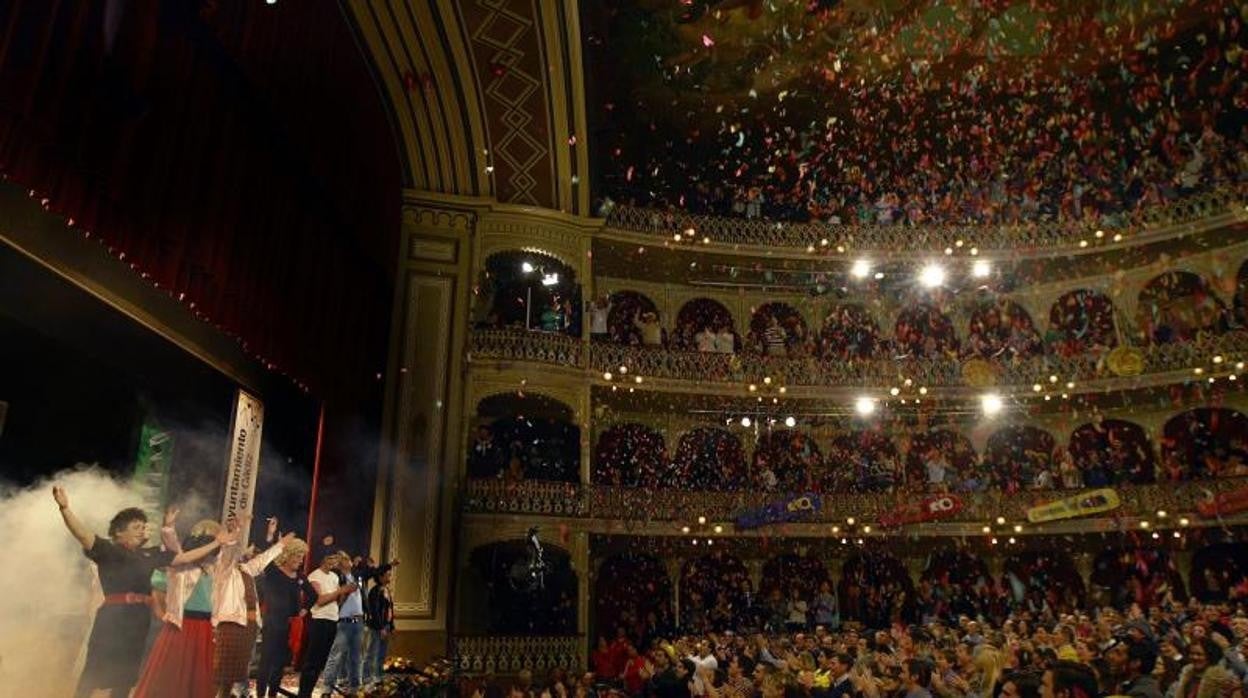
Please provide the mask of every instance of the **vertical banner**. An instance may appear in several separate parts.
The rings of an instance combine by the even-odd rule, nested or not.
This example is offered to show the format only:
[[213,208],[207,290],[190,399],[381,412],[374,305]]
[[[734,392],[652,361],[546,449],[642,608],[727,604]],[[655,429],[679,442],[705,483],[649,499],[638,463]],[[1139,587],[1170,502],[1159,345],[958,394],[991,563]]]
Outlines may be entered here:
[[[224,520],[231,516],[250,512],[253,504],[259,464],[264,407],[259,399],[240,389],[237,393],[231,427],[231,439],[226,474],[225,494],[222,514]],[[241,543],[245,548],[248,544],[250,526],[243,528]]]
[[161,521],[164,509],[168,504],[166,491],[173,454],[174,438],[172,432],[166,431],[150,421],[146,421],[141,428],[134,473],[131,480],[131,486],[139,495],[145,506],[145,510],[150,521]]

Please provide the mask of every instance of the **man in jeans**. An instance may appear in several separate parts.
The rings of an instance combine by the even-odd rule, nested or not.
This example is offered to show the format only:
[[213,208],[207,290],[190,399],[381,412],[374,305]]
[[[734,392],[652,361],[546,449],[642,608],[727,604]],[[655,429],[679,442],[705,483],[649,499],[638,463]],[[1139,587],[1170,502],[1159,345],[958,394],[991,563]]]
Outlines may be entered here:
[[388,569],[381,574],[378,581],[368,593],[366,608],[366,650],[364,666],[364,680],[366,684],[381,680],[383,676],[383,664],[387,654],[388,641],[394,630],[393,602],[391,596],[392,572]]
[[[319,567],[308,575],[307,580],[316,595],[313,605],[301,671],[298,697],[311,698],[317,680],[325,666],[331,647],[335,640],[340,612],[339,602],[358,591],[358,587],[353,583],[341,584],[335,569],[343,564],[337,552],[325,556]],[[349,557],[344,564],[349,565]]]
[[353,588],[339,604],[337,631],[323,677],[323,685],[327,691],[335,688],[339,678],[345,673],[350,693],[356,693],[360,687],[361,651],[363,638],[364,620],[363,597],[353,571],[352,558],[341,550],[337,555],[337,568],[338,576],[344,586]]

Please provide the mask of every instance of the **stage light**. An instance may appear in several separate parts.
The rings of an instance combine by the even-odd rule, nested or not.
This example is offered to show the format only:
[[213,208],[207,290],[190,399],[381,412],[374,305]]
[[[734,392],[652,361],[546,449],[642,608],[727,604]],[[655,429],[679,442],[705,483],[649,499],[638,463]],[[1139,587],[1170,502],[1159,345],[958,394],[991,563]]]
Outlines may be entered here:
[[876,408],[876,403],[874,399],[866,396],[857,398],[855,405],[855,409],[858,415],[864,417],[869,416],[875,412]]
[[542,282],[541,282],[543,286],[551,286],[555,285],[559,283],[559,273],[550,273],[543,276]]
[[942,285],[945,281],[945,270],[940,265],[933,263],[929,263],[921,269],[919,276],[919,281],[925,288],[936,288]]
[[851,274],[854,278],[861,279],[865,279],[871,272],[871,263],[867,260],[861,259],[854,262],[851,268]]
[[534,272],[534,266],[529,262],[526,261],[522,263],[521,268],[522,273],[528,274]]
[[987,394],[981,397],[981,404],[984,414],[988,416],[994,416],[1000,413],[1003,408],[1003,402],[1000,396],[996,394]]
[[741,426],[747,428],[751,426],[751,420],[748,416],[746,417],[742,417],[740,421]]
[[784,421],[785,427],[792,428],[796,426],[796,420],[793,416],[788,416]]

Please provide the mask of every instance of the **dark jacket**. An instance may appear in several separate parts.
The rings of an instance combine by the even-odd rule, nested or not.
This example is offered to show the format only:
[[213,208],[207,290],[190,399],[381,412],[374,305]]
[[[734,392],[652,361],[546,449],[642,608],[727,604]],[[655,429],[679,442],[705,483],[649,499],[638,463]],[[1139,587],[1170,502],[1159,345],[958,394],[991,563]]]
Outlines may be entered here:
[[1143,675],[1131,681],[1124,682],[1120,688],[1120,693],[1136,698],[1162,698],[1162,693],[1157,680],[1152,674],[1147,675]]

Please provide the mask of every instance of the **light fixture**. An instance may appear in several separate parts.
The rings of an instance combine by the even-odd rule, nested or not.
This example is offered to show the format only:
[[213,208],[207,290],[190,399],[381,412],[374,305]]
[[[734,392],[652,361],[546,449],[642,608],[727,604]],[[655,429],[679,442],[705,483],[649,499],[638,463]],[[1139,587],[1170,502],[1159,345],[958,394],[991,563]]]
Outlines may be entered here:
[[1036,392],[1042,392],[1043,388],[1042,384],[1037,383],[1032,386],[1033,391]]
[[981,528],[982,532],[986,534],[991,532],[991,527],[986,525]]
[[875,280],[882,280],[885,276],[883,272],[876,272],[874,276]]
[[857,398],[855,405],[855,409],[858,415],[864,417],[869,416],[875,412],[876,408],[876,401],[872,398],[866,396]]
[[551,286],[555,285],[559,283],[559,275],[556,271],[555,273],[544,274],[541,282],[543,286]]
[[991,266],[989,262],[985,260],[976,260],[972,266],[972,275],[976,278],[985,278],[989,276],[991,272]]
[[1004,516],[999,516],[995,518],[998,525],[1003,525],[1007,522]]
[[854,278],[863,279],[870,275],[871,271],[871,264],[868,260],[862,259],[858,259],[852,265],[851,270],[851,274]]
[[929,263],[922,268],[919,274],[919,281],[921,285],[927,288],[936,288],[942,285],[945,281],[945,271],[943,267],[935,263]]
[[832,528],[832,533],[835,534],[839,533],[840,529],[839,526],[834,525]]
[[604,380],[608,381],[612,380],[613,376],[612,372],[607,371],[609,372],[604,372],[603,377]]
[[620,365],[619,368],[618,372],[621,374],[626,374],[628,369],[626,365]]
[[853,517],[848,517],[846,521],[848,525],[853,526],[855,523],[855,518]]
[[1007,542],[1011,545],[1015,544],[1016,543],[1016,539],[1014,537],[1010,537]]
[[868,534],[871,533],[871,526],[866,524],[863,528],[863,532]]
[[723,529],[722,525],[715,525],[713,529],[715,533],[722,533]]
[[894,387],[890,389],[890,394],[893,396],[898,396],[900,392],[900,390],[898,387]]
[[535,268],[530,262],[526,261],[521,264],[521,269],[522,273],[528,274],[533,272]]
[[785,417],[784,423],[786,427],[791,428],[796,427],[796,420],[793,416]]
[[998,539],[995,537],[994,536],[991,540],[991,544],[993,545],[997,545],[998,543]]
[[981,400],[982,410],[986,416],[994,416],[1000,413],[1003,408],[1003,402],[1000,396],[993,393],[982,395]]
[[926,395],[928,391],[926,387],[925,386],[921,386],[918,392],[922,395]]
[[741,426],[747,428],[751,426],[751,419],[747,416],[741,418],[740,422]]
[[1157,510],[1156,514],[1158,518],[1163,519],[1167,517],[1168,516],[1168,512],[1167,511],[1163,509],[1164,510]]
[[1139,523],[1139,527],[1142,529],[1148,529],[1150,526],[1150,522],[1146,520],[1141,520]]
[[1186,517],[1181,517],[1179,520],[1179,524],[1182,526],[1186,527],[1190,524],[1190,520]]
[[682,533],[686,534],[690,532],[690,527],[688,526],[682,526]]
[[1021,524],[1015,524],[1013,528],[1014,532],[1018,533],[1022,533],[1023,527]]
[[706,523],[706,517],[704,516],[699,516],[697,519],[699,525],[705,525]]

